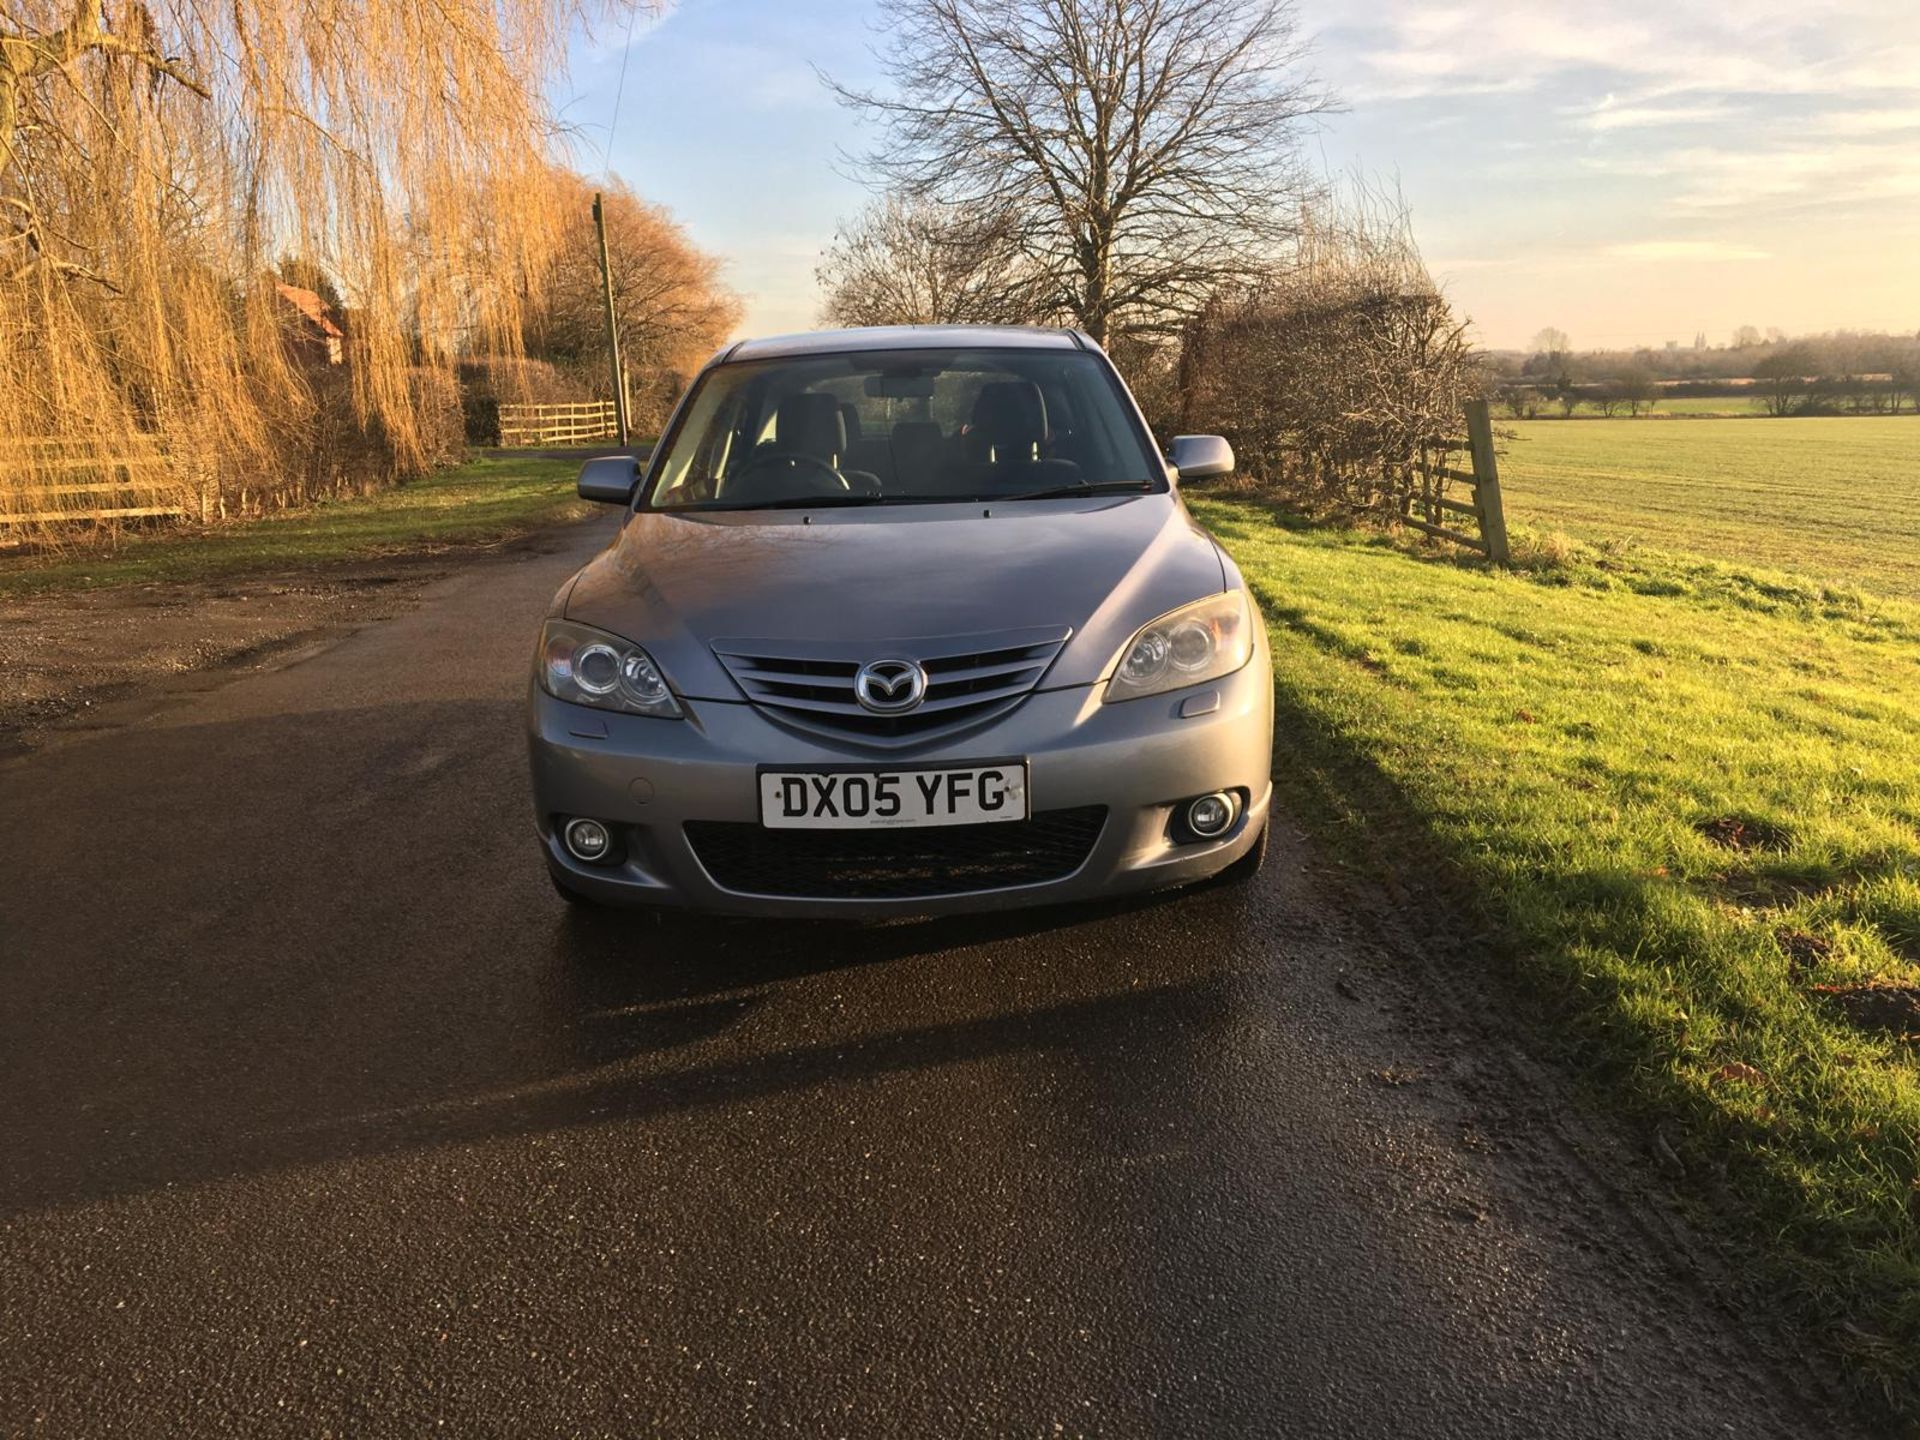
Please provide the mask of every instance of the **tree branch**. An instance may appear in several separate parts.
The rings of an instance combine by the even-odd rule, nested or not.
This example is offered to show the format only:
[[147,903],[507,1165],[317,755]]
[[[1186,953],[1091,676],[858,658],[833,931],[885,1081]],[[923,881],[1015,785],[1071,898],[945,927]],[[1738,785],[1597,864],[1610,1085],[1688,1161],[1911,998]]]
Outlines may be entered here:
[[167,77],[203,99],[211,99],[210,90],[180,62],[107,29],[104,12],[99,0],[77,0],[70,21],[59,30],[37,37],[20,34],[0,34],[0,84],[20,82],[69,67],[83,55],[92,51],[125,56],[158,75]]

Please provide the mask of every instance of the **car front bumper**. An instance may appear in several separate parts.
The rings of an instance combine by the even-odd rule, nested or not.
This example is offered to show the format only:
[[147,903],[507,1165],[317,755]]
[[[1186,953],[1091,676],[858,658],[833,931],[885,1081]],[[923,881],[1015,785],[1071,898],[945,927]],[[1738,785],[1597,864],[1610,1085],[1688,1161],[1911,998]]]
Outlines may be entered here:
[[[1261,643],[1247,666],[1218,680],[1138,701],[1103,704],[1104,685],[1037,692],[1009,714],[976,731],[900,753],[827,743],[788,731],[746,704],[688,701],[686,720],[665,720],[603,712],[555,700],[534,684],[528,711],[536,822],[550,867],[565,886],[597,902],[751,915],[866,918],[935,914],[1078,901],[1191,883],[1223,870],[1253,848],[1266,822],[1271,792],[1272,690],[1267,652]],[[962,892],[887,898],[760,893],[718,884],[686,834],[689,821],[760,822],[758,768],[870,765],[877,770],[968,764],[1016,756],[1027,758],[1033,814],[1104,805],[1108,814],[1082,865],[1058,879]],[[1171,824],[1175,804],[1215,790],[1240,790],[1248,801],[1234,826],[1218,840],[1176,843]],[[613,828],[624,850],[617,864],[589,865],[572,858],[560,843],[556,817],[597,818]]]

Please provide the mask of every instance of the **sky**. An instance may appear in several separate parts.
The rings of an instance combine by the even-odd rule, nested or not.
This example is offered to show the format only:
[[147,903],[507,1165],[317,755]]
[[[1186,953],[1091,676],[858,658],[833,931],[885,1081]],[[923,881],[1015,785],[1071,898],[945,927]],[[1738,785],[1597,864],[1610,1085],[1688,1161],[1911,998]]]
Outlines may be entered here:
[[[1920,332],[1920,35],[1911,0],[1419,0],[1296,0],[1311,71],[1340,102],[1301,138],[1313,166],[1333,180],[1359,172],[1401,190],[1429,265],[1486,346],[1521,347],[1547,325],[1566,331],[1577,348],[1725,341],[1743,324],[1800,333],[1847,328]],[[866,202],[857,159],[875,138],[825,90],[818,71],[853,84],[877,83],[873,0],[679,0],[657,19],[606,24],[574,45],[568,74],[553,89],[581,171],[611,171],[676,214],[697,243],[728,260],[727,279],[746,299],[743,335],[812,328],[820,299],[813,272],[836,227]]]

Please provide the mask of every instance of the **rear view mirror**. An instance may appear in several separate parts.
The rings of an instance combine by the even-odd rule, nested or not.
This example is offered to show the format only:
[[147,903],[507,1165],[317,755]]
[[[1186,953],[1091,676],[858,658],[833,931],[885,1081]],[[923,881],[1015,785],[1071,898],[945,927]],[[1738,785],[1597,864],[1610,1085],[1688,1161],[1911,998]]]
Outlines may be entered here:
[[935,378],[931,373],[888,372],[867,376],[863,387],[866,395],[872,398],[901,399],[929,399],[935,394]]
[[1237,466],[1231,445],[1222,437],[1215,435],[1176,436],[1171,447],[1170,460],[1182,482],[1230,476]]
[[630,501],[638,476],[638,465],[633,456],[600,457],[588,461],[582,466],[577,487],[580,497],[594,502],[624,504]]

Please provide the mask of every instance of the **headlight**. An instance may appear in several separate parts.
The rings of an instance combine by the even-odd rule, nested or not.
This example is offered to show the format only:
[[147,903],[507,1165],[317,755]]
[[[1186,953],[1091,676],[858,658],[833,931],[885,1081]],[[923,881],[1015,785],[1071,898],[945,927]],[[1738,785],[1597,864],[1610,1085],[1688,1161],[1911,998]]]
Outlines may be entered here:
[[1131,700],[1165,692],[1235,672],[1249,661],[1253,640],[1245,592],[1235,590],[1200,601],[1164,615],[1141,630],[1128,645],[1109,683],[1105,699],[1109,702]]
[[541,686],[558,700],[661,718],[680,718],[683,713],[658,667],[641,647],[591,627],[554,619],[543,627],[538,663]]

